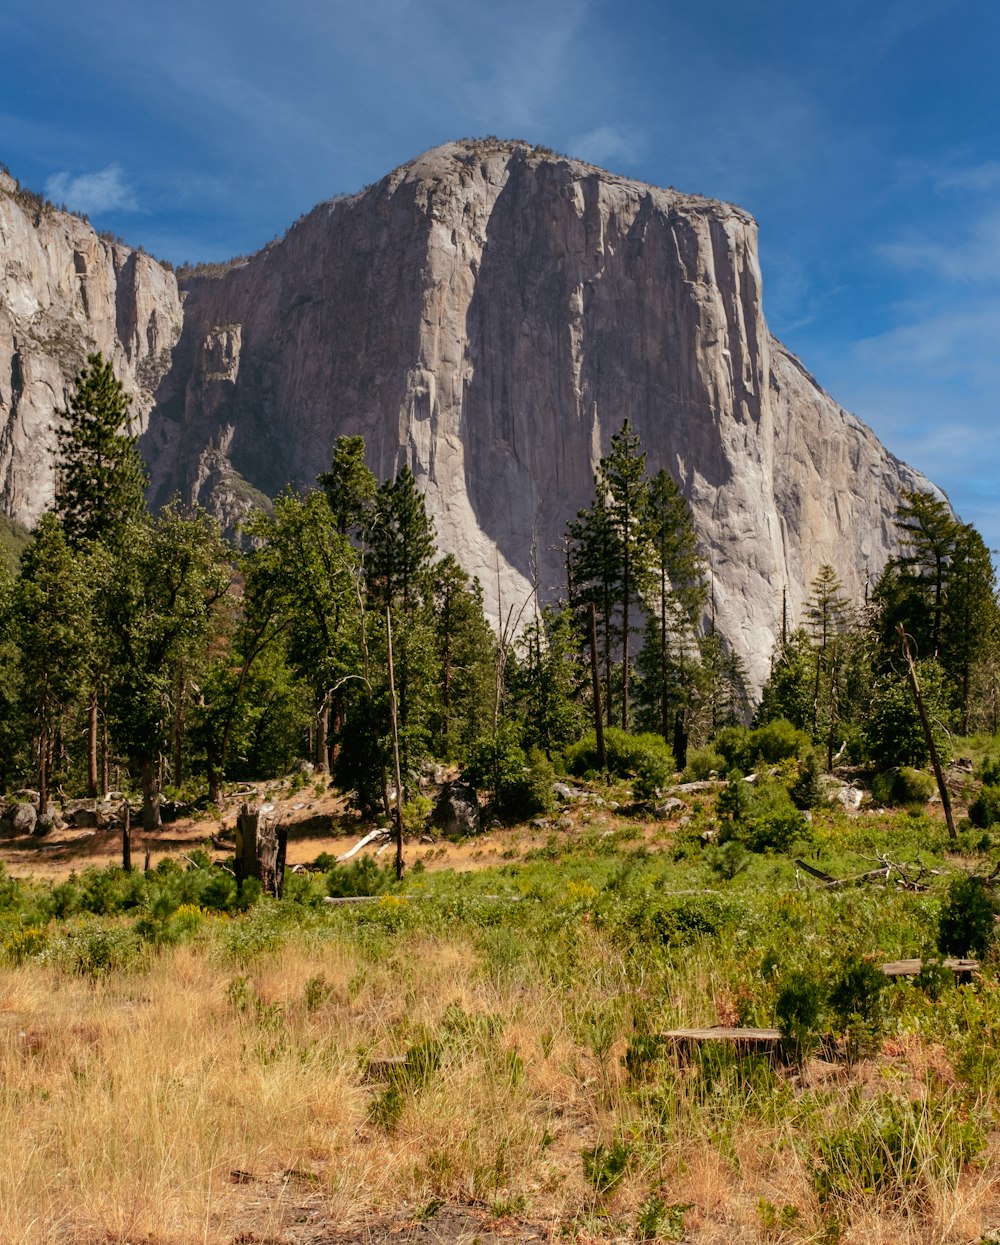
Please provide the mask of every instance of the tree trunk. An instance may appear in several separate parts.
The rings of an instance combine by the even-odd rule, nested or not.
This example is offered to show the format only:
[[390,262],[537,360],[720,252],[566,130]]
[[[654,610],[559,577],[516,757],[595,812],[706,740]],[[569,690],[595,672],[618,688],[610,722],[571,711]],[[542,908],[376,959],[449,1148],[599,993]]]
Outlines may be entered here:
[[160,789],[157,781],[158,757],[149,757],[144,760],[142,767],[143,821],[143,830],[147,833],[153,832],[161,827],[160,808]]
[[110,791],[109,768],[109,745],[106,710],[102,715],[101,728],[101,770],[100,793],[102,799],[107,799]]
[[287,845],[287,830],[266,819],[262,820],[259,809],[256,805],[244,804],[237,819],[234,870],[238,884],[247,878],[255,878],[260,881],[263,892],[279,899],[282,895]]
[[38,743],[38,758],[39,788],[38,817],[46,816],[48,802],[49,788],[49,777],[50,755],[48,733],[44,727],[40,733]]
[[391,611],[387,606],[386,613],[388,669],[389,676],[391,721],[395,778],[396,786],[395,814],[396,836],[396,855],[395,868],[397,881],[402,878],[404,869],[403,848],[402,792],[397,712],[392,639]]
[[122,867],[125,872],[131,872],[131,809],[130,802],[126,800],[124,806],[124,820],[122,834]]
[[599,672],[596,627],[596,611],[592,602],[589,607],[589,632],[591,656],[592,685],[593,691],[595,732],[598,761],[601,771],[606,774],[607,766],[601,699],[601,686]]
[[88,778],[87,789],[89,798],[96,798],[98,793],[98,695],[96,688],[90,694],[88,713]]
[[330,707],[329,696],[325,696],[316,715],[315,752],[315,764],[316,774],[329,774],[328,749],[328,742]]

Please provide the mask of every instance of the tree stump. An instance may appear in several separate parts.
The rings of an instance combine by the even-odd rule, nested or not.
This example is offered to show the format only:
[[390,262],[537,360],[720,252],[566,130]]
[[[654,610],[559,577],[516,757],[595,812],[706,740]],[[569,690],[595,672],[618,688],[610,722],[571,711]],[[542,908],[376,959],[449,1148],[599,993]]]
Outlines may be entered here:
[[276,824],[255,805],[244,803],[236,822],[234,871],[238,885],[248,878],[260,880],[262,891],[279,899],[282,893],[287,843],[287,830]]

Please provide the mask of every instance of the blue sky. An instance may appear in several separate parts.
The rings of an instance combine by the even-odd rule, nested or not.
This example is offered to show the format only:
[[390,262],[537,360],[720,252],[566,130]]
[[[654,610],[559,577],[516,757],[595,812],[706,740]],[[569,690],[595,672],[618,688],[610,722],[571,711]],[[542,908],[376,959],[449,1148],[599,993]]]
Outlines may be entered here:
[[1000,381],[1000,6],[993,0],[714,0],[631,0],[366,0],[175,0],[160,6],[125,0],[36,0],[0,9],[5,71],[0,90],[0,157],[23,183],[89,213],[95,224],[172,261],[218,259],[260,247],[321,199],[360,188],[426,148],[460,137],[493,133],[543,144],[637,178],[737,202],[760,223],[766,313],[771,327],[837,399],[871,425],[894,453],[929,474],[994,548],[1000,546],[1000,447],[996,415]]

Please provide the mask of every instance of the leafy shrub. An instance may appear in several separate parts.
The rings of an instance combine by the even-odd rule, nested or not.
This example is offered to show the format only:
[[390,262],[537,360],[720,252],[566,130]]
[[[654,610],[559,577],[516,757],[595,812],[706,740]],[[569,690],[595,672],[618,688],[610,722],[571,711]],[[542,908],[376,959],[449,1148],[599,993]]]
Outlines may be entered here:
[[969,807],[969,819],[974,826],[984,829],[989,828],[1000,822],[1000,784],[990,783],[982,787],[977,797]]
[[394,868],[391,864],[381,865],[371,856],[360,856],[347,863],[339,865],[334,862],[333,867],[326,873],[327,893],[332,897],[349,897],[378,895],[389,889],[395,881]]
[[927,803],[933,795],[936,788],[935,781],[931,775],[908,766],[901,766],[876,775],[872,784],[873,799],[880,805],[903,805]]
[[990,753],[984,758],[979,767],[977,775],[982,783],[987,786],[1000,786],[1000,755]]
[[829,802],[822,784],[822,764],[819,753],[812,749],[800,765],[799,775],[790,789],[790,796],[796,807],[802,810],[821,808]]
[[721,823],[719,838],[720,845],[736,839],[749,850],[756,853],[789,851],[794,845],[808,842],[812,836],[811,828],[801,812],[795,808],[786,789],[782,783],[762,780],[754,786],[733,773],[719,798],[717,808]]
[[805,732],[798,729],[785,719],[777,718],[753,730],[740,726],[726,727],[714,739],[714,746],[725,758],[728,765],[746,773],[758,765],[775,765],[786,759],[798,759],[806,757],[812,751],[812,740]]
[[940,910],[938,932],[938,947],[943,953],[960,957],[985,955],[994,937],[997,904],[981,877],[960,874],[951,880]]
[[[615,778],[632,778],[644,767],[664,776],[664,781],[675,772],[675,763],[672,751],[662,737],[653,733],[632,734],[615,727],[607,727],[604,732],[608,771]],[[599,770],[595,732],[590,732],[577,743],[566,750],[565,757],[567,768],[571,774],[580,775]]]
[[68,931],[52,948],[55,957],[76,973],[97,978],[111,972],[122,972],[140,967],[143,961],[141,940],[132,929],[104,923],[84,925]]
[[852,1063],[878,1045],[884,1031],[886,1019],[884,992],[890,982],[879,966],[857,954],[850,954],[844,957],[831,976],[828,997],[829,1008],[839,1034],[845,1038],[848,1062]]
[[[883,770],[896,766],[922,766],[929,761],[926,739],[907,680],[904,675],[898,674],[883,679],[874,690],[873,700],[865,720],[865,736],[869,754],[876,767]],[[935,744],[942,762],[948,758],[948,739],[941,724],[949,719],[948,700],[944,677],[938,663],[931,658],[918,663],[918,673],[922,694],[935,738]]]
[[824,984],[816,975],[799,969],[787,974],[778,993],[775,1006],[776,1017],[786,1053],[799,1064],[816,1047],[824,1014],[826,995]]
[[711,746],[688,750],[686,767],[682,776],[685,782],[696,781],[705,781],[714,775],[721,776],[727,768],[725,757]]
[[622,1140],[618,1139],[609,1147],[600,1144],[591,1150],[583,1150],[582,1155],[584,1174],[599,1196],[611,1191],[622,1179],[626,1173],[631,1159],[630,1147]]

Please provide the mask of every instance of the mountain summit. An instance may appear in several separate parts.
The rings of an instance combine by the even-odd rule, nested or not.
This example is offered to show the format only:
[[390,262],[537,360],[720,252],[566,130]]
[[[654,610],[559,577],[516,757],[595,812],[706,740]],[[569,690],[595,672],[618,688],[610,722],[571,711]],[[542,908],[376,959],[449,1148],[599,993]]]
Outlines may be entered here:
[[737,207],[635,182],[524,143],[489,139],[451,143],[424,154],[359,193],[322,203],[254,257],[175,277],[146,256],[97,236],[84,222],[29,202],[9,178],[0,185],[0,504],[6,513],[31,521],[52,497],[53,420],[80,358],[97,347],[113,360],[134,396],[156,502],[178,492],[232,522],[263,493],[316,480],[340,434],[363,434],[371,467],[381,479],[408,464],[425,494],[441,546],[481,579],[493,617],[518,609],[536,583],[544,598],[565,591],[562,541],[567,521],[593,498],[594,468],[626,418],[642,438],[651,472],[666,466],[687,496],[711,571],[716,624],[760,685],[780,623],[783,591],[794,622],[820,564],[830,563],[857,598],[896,547],[893,517],[902,490],[930,487],[924,478],[894,458],[862,423],[839,407],[768,331],[762,314],[756,224]]

